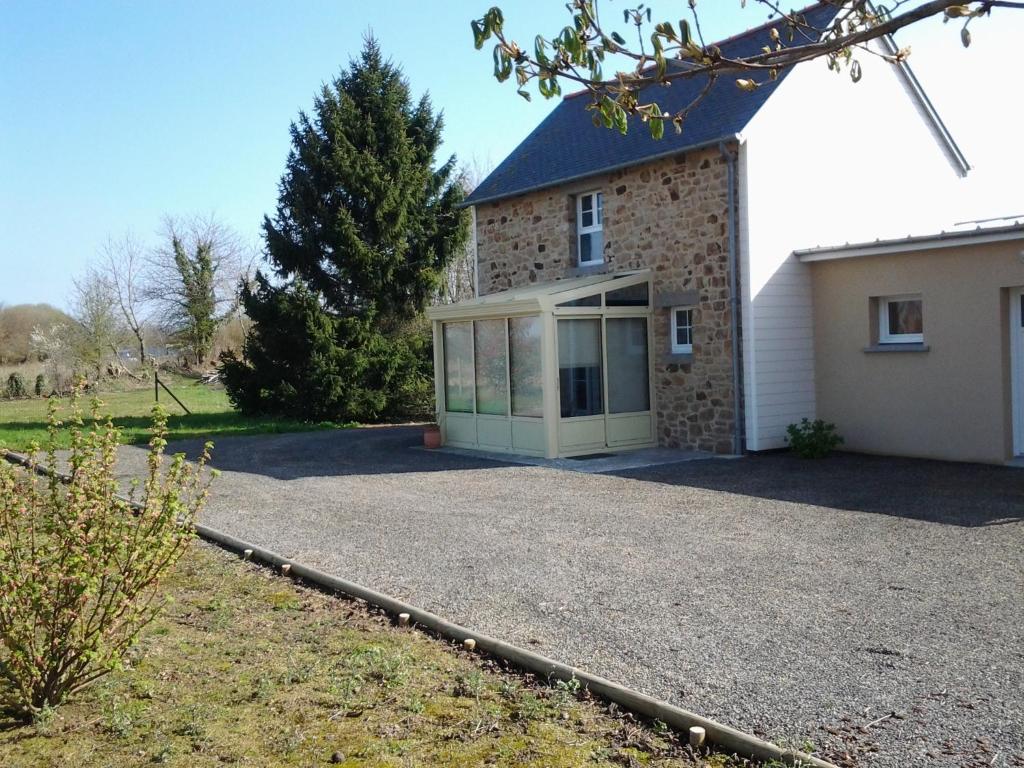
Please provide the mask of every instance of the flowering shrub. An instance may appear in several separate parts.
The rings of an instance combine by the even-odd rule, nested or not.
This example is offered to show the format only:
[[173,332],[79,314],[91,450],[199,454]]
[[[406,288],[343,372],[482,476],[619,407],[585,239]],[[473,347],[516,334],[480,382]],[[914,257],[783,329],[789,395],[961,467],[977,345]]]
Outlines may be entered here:
[[[141,485],[133,484],[130,497],[139,496],[137,505],[119,496],[115,465],[120,430],[98,417],[99,402],[94,403],[90,423],[86,425],[76,393],[67,425],[58,420],[55,401],[51,400],[48,412],[49,438],[41,461],[37,446],[30,456],[33,468],[43,467],[49,473],[45,478],[0,461],[0,705],[12,715],[29,720],[121,665],[124,654],[136,641],[142,628],[155,618],[166,601],[157,593],[160,580],[184,553],[194,533],[194,522],[207,497],[211,474],[204,471],[212,445],[207,444],[197,463],[191,464],[180,454],[165,462],[166,414],[154,407],[147,475]],[[62,429],[70,432],[69,478],[65,484],[58,475],[57,438]]]

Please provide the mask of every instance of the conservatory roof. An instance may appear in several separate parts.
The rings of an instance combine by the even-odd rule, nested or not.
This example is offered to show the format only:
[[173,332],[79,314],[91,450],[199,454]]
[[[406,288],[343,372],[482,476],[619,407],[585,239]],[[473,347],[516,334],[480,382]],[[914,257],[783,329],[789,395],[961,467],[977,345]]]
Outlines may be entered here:
[[489,316],[499,316],[535,313],[552,310],[556,304],[602,293],[612,287],[618,288],[649,281],[652,272],[647,270],[600,274],[582,277],[556,280],[490,294],[452,304],[434,306],[427,309],[427,317],[432,320],[458,320]]

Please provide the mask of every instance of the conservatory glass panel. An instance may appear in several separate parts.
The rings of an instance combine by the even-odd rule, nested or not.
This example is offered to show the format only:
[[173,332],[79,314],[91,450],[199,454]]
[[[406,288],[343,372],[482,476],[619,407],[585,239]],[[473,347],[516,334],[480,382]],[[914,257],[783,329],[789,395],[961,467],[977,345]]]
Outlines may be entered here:
[[649,303],[649,297],[648,284],[645,282],[634,285],[610,291],[605,295],[605,305],[609,307],[642,306],[647,306]]
[[600,293],[564,302],[557,304],[558,307],[601,307],[601,297]]
[[607,342],[609,414],[650,411],[650,400],[648,355],[647,318],[608,318],[606,322]]
[[473,393],[474,379],[472,349],[472,322],[467,322],[444,323],[443,334],[445,401],[445,409],[450,412],[473,413]]
[[602,375],[601,323],[599,319],[558,320],[560,407],[561,417],[574,417],[603,414]]
[[540,316],[509,318],[509,332],[512,414],[516,416],[533,417],[543,417],[543,385],[541,343],[542,325]]
[[492,320],[480,320],[475,322],[476,392],[476,407],[479,414],[508,416],[508,393],[507,388],[505,319],[494,319]]

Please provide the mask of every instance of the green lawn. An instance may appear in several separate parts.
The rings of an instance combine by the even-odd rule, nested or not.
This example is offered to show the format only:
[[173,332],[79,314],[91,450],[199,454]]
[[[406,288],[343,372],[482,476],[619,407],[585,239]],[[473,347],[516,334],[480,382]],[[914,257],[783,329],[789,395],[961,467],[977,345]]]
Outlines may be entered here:
[[622,768],[721,768],[750,764],[714,753],[694,758],[665,727],[612,713],[571,684],[547,685],[532,678],[504,672],[493,662],[411,629],[399,629],[357,603],[312,590],[202,544],[195,544],[165,585],[175,600],[132,651],[125,671],[114,673],[33,726],[0,721],[0,765],[21,768],[121,768],[158,764],[196,768],[223,766],[407,766],[531,766],[535,768]]
[[[327,422],[313,423],[273,417],[249,417],[238,414],[232,407],[223,388],[204,384],[184,378],[167,378],[166,383],[192,414],[188,415],[164,391],[160,392],[160,401],[170,414],[168,439],[207,438],[213,440],[225,436],[304,431],[352,426]],[[149,440],[150,414],[154,404],[154,393],[152,387],[101,392],[96,395],[102,403],[101,413],[110,415],[123,432],[123,441],[130,444],[145,443]],[[42,443],[46,436],[46,399],[34,398],[19,400],[0,400],[0,447],[20,451],[27,450],[33,440]],[[62,400],[60,414],[68,414],[68,400]],[[87,410],[91,396],[82,399]]]

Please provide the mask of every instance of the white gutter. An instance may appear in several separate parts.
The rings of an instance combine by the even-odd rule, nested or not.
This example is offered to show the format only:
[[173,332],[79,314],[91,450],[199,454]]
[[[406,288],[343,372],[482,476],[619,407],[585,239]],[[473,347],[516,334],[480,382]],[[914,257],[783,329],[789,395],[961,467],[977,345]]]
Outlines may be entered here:
[[1020,240],[1024,240],[1024,224],[1016,224],[1009,227],[973,230],[968,232],[945,232],[934,235],[912,237],[896,240],[880,240],[870,243],[849,244],[841,246],[796,250],[791,254],[800,261],[806,263],[858,257],[914,252],[963,246]]

